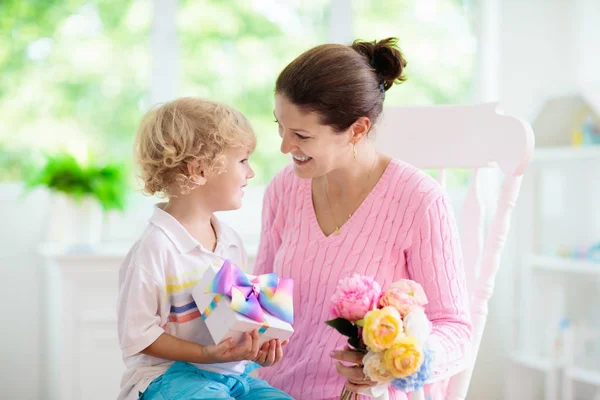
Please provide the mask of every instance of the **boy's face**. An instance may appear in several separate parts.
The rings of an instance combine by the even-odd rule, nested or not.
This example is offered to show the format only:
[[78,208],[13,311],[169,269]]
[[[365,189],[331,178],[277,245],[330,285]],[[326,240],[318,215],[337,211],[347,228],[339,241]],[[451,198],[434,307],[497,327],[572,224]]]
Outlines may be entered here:
[[226,160],[225,172],[208,177],[206,184],[207,192],[212,197],[213,203],[218,209],[217,211],[224,211],[238,209],[242,206],[242,198],[244,194],[243,190],[249,180],[255,176],[254,172],[249,164],[250,151],[242,148],[227,148],[224,153]]

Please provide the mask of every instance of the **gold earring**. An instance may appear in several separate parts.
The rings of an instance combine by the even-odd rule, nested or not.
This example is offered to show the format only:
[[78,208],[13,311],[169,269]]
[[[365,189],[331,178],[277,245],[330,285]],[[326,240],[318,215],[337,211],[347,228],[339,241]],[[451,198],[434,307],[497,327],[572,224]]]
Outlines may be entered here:
[[357,152],[356,143],[353,143],[353,158],[356,159],[357,159]]

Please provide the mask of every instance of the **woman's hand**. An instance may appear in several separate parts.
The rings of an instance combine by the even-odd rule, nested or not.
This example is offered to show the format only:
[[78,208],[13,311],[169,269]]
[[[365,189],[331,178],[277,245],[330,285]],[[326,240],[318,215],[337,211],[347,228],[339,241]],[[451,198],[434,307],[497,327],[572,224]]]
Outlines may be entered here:
[[277,363],[282,359],[283,355],[283,346],[287,345],[288,341],[286,340],[282,342],[278,339],[274,339],[263,343],[263,344],[258,352],[257,357],[253,361],[265,367],[267,366],[271,366]]
[[[357,393],[363,392],[371,387],[378,385],[378,382],[371,381],[364,373],[362,362],[365,354],[354,350],[347,346],[342,350],[335,350],[330,353],[331,357],[339,361],[336,363],[336,371],[347,379],[346,386],[347,390]],[[346,366],[340,361],[355,364],[351,366]]]

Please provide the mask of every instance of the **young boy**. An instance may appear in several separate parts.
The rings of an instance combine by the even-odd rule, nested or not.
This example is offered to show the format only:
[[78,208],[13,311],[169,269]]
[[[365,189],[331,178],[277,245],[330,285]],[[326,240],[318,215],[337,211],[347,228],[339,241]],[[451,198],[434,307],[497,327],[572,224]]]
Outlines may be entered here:
[[277,363],[282,357],[282,343],[273,339],[259,348],[257,331],[246,333],[241,343],[234,343],[229,339],[217,344],[213,342],[190,293],[209,265],[220,265],[227,259],[240,266],[246,266],[247,257],[239,236],[214,216],[215,212],[241,208],[244,187],[254,174],[247,160],[255,147],[255,136],[247,119],[234,108],[211,101],[193,98],[181,98],[148,112],[141,121],[136,140],[136,153],[146,194],[164,194],[169,201],[157,205],[146,229],[127,255],[119,273],[118,332],[126,370],[122,381],[120,399],[166,400],[183,399],[292,399],[288,395],[260,380],[247,376],[247,367],[252,361],[265,366]]

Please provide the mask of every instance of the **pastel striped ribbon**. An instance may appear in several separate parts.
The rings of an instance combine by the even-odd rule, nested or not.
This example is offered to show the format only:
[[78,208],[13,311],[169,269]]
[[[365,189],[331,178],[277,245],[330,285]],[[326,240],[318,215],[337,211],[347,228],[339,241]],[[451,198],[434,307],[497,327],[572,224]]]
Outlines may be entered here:
[[289,324],[293,324],[293,280],[288,278],[278,278],[275,273],[265,274],[256,276],[251,279],[237,266],[232,264],[229,260],[225,260],[222,266],[209,284],[205,293],[210,293],[226,295],[231,299],[231,308],[235,311],[260,323],[264,322],[264,311]]
[[[212,301],[211,301],[205,309],[201,314],[202,318],[205,322],[212,312],[216,307],[218,303],[223,297],[224,296],[220,294],[216,294]],[[260,335],[264,334],[269,327],[269,325],[265,322],[262,327],[258,330],[258,334]]]

